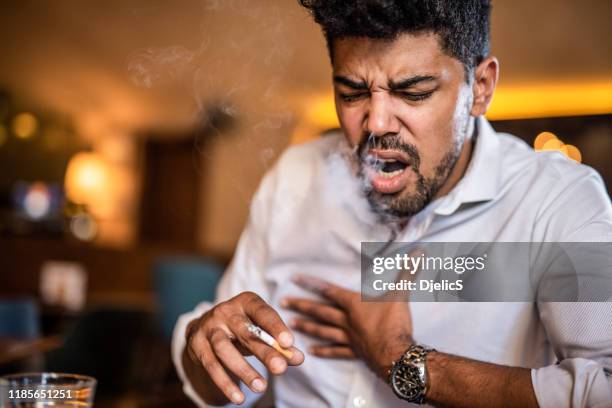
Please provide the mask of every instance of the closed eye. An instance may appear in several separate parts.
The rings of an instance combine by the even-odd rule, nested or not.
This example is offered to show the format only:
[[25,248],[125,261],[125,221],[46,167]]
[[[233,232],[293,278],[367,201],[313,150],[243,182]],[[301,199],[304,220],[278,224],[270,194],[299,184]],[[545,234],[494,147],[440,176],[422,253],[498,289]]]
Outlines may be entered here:
[[421,101],[426,99],[432,95],[434,91],[430,91],[426,92],[417,93],[403,92],[398,92],[396,93],[404,99],[411,101]]
[[354,102],[364,98],[368,96],[369,94],[370,93],[363,92],[362,93],[342,94],[339,95],[341,99],[345,102]]

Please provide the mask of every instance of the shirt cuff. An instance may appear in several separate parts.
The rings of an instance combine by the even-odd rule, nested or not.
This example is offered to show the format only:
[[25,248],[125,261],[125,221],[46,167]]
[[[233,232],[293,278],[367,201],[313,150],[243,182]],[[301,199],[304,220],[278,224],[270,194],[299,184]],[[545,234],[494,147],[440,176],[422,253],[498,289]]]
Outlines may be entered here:
[[544,408],[583,407],[608,407],[612,398],[612,379],[606,375],[603,366],[594,361],[581,358],[574,358],[564,360],[558,364],[531,370],[532,383],[539,406]]

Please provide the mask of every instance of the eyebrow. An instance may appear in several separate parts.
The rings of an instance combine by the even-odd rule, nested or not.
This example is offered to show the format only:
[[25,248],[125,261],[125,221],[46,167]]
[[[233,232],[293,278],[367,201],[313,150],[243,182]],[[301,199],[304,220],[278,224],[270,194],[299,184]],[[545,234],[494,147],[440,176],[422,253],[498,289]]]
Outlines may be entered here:
[[433,76],[422,76],[418,75],[400,80],[396,82],[392,80],[389,80],[388,85],[390,89],[395,90],[408,88],[416,84],[423,82],[428,82],[437,80],[437,77]]
[[[389,80],[388,85],[391,90],[395,90],[408,88],[418,83],[434,81],[438,79],[436,76],[426,75],[418,75],[408,78],[402,79],[398,81]],[[338,83],[353,89],[358,90],[365,90],[369,89],[368,84],[362,81],[360,82],[355,81],[343,76],[337,75],[333,77],[334,82]]]
[[358,90],[368,90],[369,88],[367,83],[362,81],[363,82],[357,82],[343,76],[338,75],[333,77],[334,82],[338,83],[353,89]]

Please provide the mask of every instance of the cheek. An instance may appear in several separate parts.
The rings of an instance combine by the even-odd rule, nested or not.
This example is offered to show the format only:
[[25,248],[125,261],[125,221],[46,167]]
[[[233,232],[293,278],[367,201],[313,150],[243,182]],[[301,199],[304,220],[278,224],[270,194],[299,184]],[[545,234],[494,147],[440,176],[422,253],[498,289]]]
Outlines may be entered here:
[[431,177],[439,163],[452,147],[454,143],[453,122],[454,109],[455,103],[444,103],[432,104],[423,109],[420,109],[411,113],[409,121],[406,125],[409,129],[413,139],[411,142],[415,143],[421,158],[420,170],[423,175]]
[[440,91],[432,96],[431,99],[421,104],[412,105],[399,103],[397,108],[398,116],[402,123],[410,135],[414,138],[414,142],[419,145],[424,143],[428,145],[440,143],[439,136],[447,133],[448,129],[452,129],[452,124],[456,106],[457,96],[456,92]]
[[347,107],[340,104],[336,103],[336,110],[340,125],[351,145],[354,146],[360,143],[363,136],[362,122],[363,114],[360,109],[353,107]]

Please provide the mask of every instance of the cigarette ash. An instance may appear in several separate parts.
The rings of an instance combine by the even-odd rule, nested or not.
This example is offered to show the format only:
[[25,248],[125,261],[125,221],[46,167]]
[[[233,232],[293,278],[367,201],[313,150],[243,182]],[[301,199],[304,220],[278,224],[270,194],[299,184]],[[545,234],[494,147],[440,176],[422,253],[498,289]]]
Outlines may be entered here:
[[262,335],[262,329],[258,327],[253,324],[247,324],[247,327],[248,331],[258,337],[261,337]]

